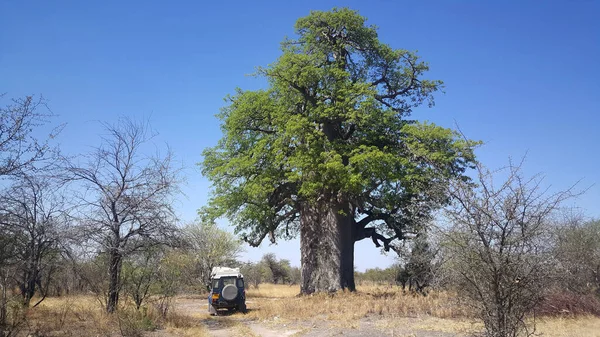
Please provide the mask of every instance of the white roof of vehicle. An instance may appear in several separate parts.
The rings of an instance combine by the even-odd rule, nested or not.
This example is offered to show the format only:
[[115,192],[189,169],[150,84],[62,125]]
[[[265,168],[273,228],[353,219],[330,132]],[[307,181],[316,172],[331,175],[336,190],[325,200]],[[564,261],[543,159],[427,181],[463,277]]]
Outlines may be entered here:
[[243,276],[240,272],[239,268],[218,267],[213,267],[211,274],[211,278],[217,278],[231,276],[242,278],[243,278]]

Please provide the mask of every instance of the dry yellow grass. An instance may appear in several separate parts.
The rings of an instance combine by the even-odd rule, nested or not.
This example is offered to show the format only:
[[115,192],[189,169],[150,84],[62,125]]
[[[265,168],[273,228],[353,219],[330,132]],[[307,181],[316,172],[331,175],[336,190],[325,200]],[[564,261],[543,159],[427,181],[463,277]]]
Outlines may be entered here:
[[[363,322],[371,322],[376,329],[386,333],[395,332],[399,335],[416,334],[419,330],[454,333],[460,336],[467,336],[483,330],[482,322],[472,319],[467,309],[459,305],[451,294],[440,292],[433,292],[426,296],[406,294],[396,287],[378,286],[361,286],[356,293],[340,292],[332,295],[320,294],[298,297],[299,287],[295,286],[265,284],[258,289],[247,289],[249,314],[213,317],[207,314],[204,295],[180,297],[178,311],[173,309],[165,320],[157,320],[162,331],[155,336],[210,336],[208,327],[219,326],[233,336],[252,336],[256,334],[249,325],[248,321],[277,330],[287,323],[298,323],[321,326],[324,319],[330,327],[348,329],[360,329]],[[31,332],[52,336],[111,336],[120,335],[124,324],[139,323],[135,318],[136,312],[127,307],[118,315],[107,315],[98,301],[93,296],[72,296],[57,298],[48,298],[39,306],[30,310],[27,316]],[[537,331],[548,337],[586,336],[600,337],[600,317],[579,317],[575,318],[539,318]],[[145,315],[155,321],[157,315],[150,305]],[[129,328],[137,329],[135,324]],[[140,335],[147,333],[140,330]]]
[[133,336],[144,334],[144,331],[160,328],[179,336],[208,336],[205,326],[193,317],[171,310],[163,320],[151,305],[139,312],[129,303],[124,302],[117,314],[108,314],[104,311],[104,307],[94,296],[66,296],[57,298],[48,298],[35,308],[31,308],[27,314],[28,332],[41,335],[62,336],[86,336],[90,335],[99,336],[129,335]]
[[[451,333],[468,336],[483,330],[483,323],[472,318],[472,313],[457,302],[454,295],[446,292],[433,292],[426,296],[409,294],[396,287],[369,285],[357,287],[357,293],[342,292],[332,295],[320,294],[309,296],[298,297],[299,287],[294,286],[266,284],[259,288],[247,291],[250,311],[247,318],[272,322],[273,317],[279,317],[278,322],[328,320],[335,326],[357,329],[361,318],[368,317],[376,317],[376,327],[382,331],[422,330]],[[538,331],[549,337],[564,337],[581,336],[600,337],[600,317],[580,317],[575,319],[545,318],[538,320]]]
[[254,288],[246,289],[246,296],[249,298],[285,298],[294,297],[298,295],[300,291],[299,286],[295,286],[270,284],[261,284],[259,288]]
[[[404,317],[398,317],[391,319],[381,319],[377,321],[376,326],[379,330],[389,333],[392,332],[406,331],[433,331],[437,332],[450,333],[467,336],[471,336],[483,330],[483,324],[477,321],[462,318],[448,319],[439,318],[428,316],[425,316],[416,318]],[[398,334],[402,336],[401,332]]]
[[249,327],[245,325],[242,324],[238,324],[234,329],[234,334],[235,336],[246,337],[260,337],[259,335],[255,334],[253,330]]
[[85,330],[85,333],[101,336],[110,336],[115,330],[114,319],[105,313],[99,303],[94,297],[88,296],[68,296],[70,297],[48,298],[35,308],[30,309],[27,315],[27,319],[31,330],[41,335],[50,334],[66,336],[82,334]]
[[546,337],[571,337],[575,336],[596,337],[600,337],[600,318],[591,316],[587,317],[567,318],[543,318],[537,321],[537,331]]
[[206,328],[202,326],[195,326],[197,327],[183,328],[166,328],[165,331],[166,333],[178,336],[187,337],[204,337],[211,336],[208,332]]
[[[547,337],[600,337],[600,318],[594,317],[560,318],[553,317],[551,318],[543,318],[538,320],[536,326],[536,332],[542,336]],[[406,328],[408,326],[415,329],[436,331],[460,334],[461,335],[470,336],[478,332],[483,331],[483,324],[477,321],[462,319],[446,319],[430,318],[418,322],[406,323],[405,319],[393,322],[393,326]]]
[[331,320],[351,321],[371,315],[377,315],[387,317],[400,317],[426,315],[443,318],[464,317],[469,315],[468,310],[457,303],[450,294],[442,292],[433,292],[426,296],[404,293],[399,287],[379,286],[359,286],[356,292],[352,293],[344,291],[333,294],[320,294],[298,297],[299,287],[292,287],[285,285],[269,285],[247,291],[247,296],[251,310],[248,316],[258,319],[264,319],[275,316],[286,319],[307,319],[316,317]]

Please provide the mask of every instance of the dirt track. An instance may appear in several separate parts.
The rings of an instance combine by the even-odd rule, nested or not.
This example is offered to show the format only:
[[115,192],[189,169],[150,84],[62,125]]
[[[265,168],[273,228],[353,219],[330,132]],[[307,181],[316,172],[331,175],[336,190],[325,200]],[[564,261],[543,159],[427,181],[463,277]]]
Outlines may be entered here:
[[[221,313],[217,316],[208,316],[206,300],[197,298],[193,299],[181,298],[177,300],[176,307],[177,312],[190,316],[201,321],[211,336],[223,337],[236,336],[252,336],[273,337],[304,336],[309,337],[328,336],[371,337],[382,336],[441,337],[455,337],[464,335],[444,331],[443,327],[435,329],[436,319],[427,317],[386,319],[378,318],[364,318],[358,321],[349,323],[345,322],[328,321],[316,319],[308,321],[284,321],[275,316],[264,320],[251,319],[241,313]],[[247,301],[249,310],[261,310],[251,301]],[[156,336],[171,336],[168,334],[156,334]]]

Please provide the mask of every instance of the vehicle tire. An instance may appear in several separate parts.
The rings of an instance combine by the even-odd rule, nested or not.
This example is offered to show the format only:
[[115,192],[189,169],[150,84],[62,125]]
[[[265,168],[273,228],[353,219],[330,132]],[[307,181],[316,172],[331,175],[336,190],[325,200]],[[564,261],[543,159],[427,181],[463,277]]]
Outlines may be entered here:
[[222,298],[223,298],[228,301],[232,301],[236,299],[238,295],[238,290],[236,286],[231,284],[229,284],[223,288],[221,294]]
[[239,311],[245,314],[246,312],[247,314],[247,308],[245,303],[240,303],[238,307],[238,311]]

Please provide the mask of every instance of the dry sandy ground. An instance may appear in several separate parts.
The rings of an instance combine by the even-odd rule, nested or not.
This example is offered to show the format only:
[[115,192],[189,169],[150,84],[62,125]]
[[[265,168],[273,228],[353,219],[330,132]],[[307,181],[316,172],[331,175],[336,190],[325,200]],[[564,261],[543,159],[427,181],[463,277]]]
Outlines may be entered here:
[[[327,321],[320,319],[313,319],[309,321],[286,321],[276,317],[263,320],[250,319],[241,313],[221,313],[217,316],[208,316],[206,300],[179,298],[176,307],[177,312],[190,316],[202,322],[210,336],[224,337],[235,336],[251,336],[274,337],[301,336],[310,337],[324,336],[373,337],[378,336],[409,337],[443,337],[466,336],[468,332],[472,331],[473,326],[467,322],[458,322],[451,320],[443,320],[432,317],[417,317],[411,318],[401,317],[396,319],[364,318],[357,321],[346,322],[332,321]],[[165,331],[153,333],[153,337],[165,337],[178,335]],[[249,310],[257,307],[253,301],[247,301]],[[463,329],[464,333],[456,332]]]

